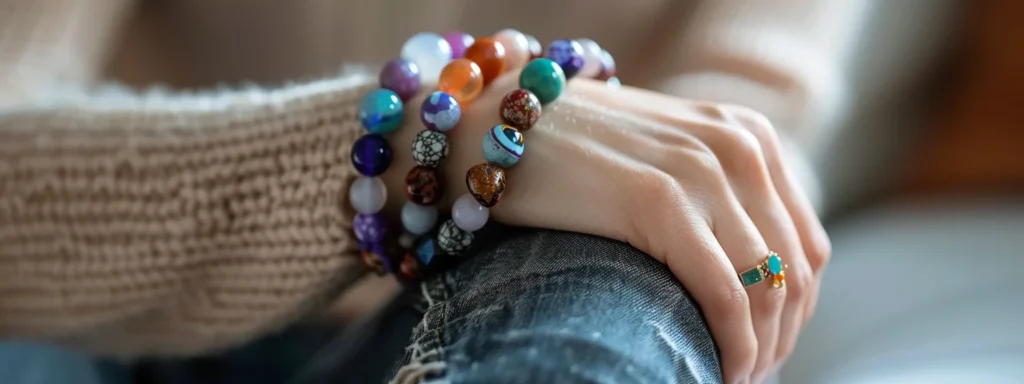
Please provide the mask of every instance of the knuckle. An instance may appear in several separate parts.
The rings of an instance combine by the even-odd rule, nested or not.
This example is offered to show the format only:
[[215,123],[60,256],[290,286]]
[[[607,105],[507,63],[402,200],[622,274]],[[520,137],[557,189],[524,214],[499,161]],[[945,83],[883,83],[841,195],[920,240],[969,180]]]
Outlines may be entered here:
[[721,291],[717,298],[712,301],[710,310],[715,311],[725,316],[731,317],[736,316],[749,316],[750,306],[750,300],[748,294],[738,285],[731,289]]
[[760,297],[752,301],[753,309],[759,313],[766,314],[771,314],[780,312],[784,305],[789,291],[787,282],[787,289],[769,289]]
[[801,276],[796,276],[786,279],[786,296],[787,300],[793,303],[798,303],[803,301],[806,297],[808,290],[810,281],[808,278]]
[[791,355],[793,351],[795,346],[795,342],[786,340],[780,342],[777,348],[775,357],[776,361],[784,361],[788,359]]
[[760,112],[748,107],[737,105],[728,105],[726,108],[734,118],[733,120],[740,124],[743,128],[755,135],[762,143],[766,143],[777,140],[777,134],[773,125],[768,117]]
[[807,257],[812,270],[816,272],[828,264],[831,258],[832,252],[832,246],[830,241],[827,237],[816,241],[812,244],[812,248],[807,253]]

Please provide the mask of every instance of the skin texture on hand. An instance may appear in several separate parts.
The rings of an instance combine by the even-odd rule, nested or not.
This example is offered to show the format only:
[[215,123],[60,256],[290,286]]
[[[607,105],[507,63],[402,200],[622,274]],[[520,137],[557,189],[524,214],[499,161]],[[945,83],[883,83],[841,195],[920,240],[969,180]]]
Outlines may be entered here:
[[[520,162],[508,170],[508,186],[500,203],[491,210],[491,218],[507,224],[589,233],[629,243],[667,265],[700,304],[722,355],[723,369],[727,382],[762,382],[790,353],[800,330],[813,311],[820,275],[830,255],[829,241],[804,194],[784,164],[775,130],[763,115],[742,107],[680,99],[634,88],[610,89],[602,82],[575,78],[560,99],[544,107],[541,120],[525,134],[525,152]],[[488,87],[477,101],[463,108],[463,121],[448,134],[451,151],[443,166],[446,186],[443,212],[466,190],[464,178],[468,168],[484,161],[480,144],[485,131],[499,122],[498,106],[503,95],[515,89],[516,74],[506,74]],[[389,189],[389,212],[397,212],[406,199],[403,194],[403,177],[413,164],[409,148],[413,138],[422,128],[417,115],[422,96],[407,103],[406,125],[391,138],[395,161],[384,177]],[[785,289],[774,289],[766,282],[744,289],[736,275],[760,263],[771,249],[780,254],[787,265]]]

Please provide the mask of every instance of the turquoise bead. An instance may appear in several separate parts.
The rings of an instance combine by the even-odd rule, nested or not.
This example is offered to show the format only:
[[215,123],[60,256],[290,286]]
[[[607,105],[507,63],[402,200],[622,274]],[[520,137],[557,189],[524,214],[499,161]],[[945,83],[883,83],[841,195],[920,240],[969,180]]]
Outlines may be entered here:
[[401,124],[403,119],[403,104],[399,96],[391,90],[380,88],[372,91],[367,94],[360,103],[359,112],[359,116],[362,124],[370,133],[377,134],[389,134],[397,130]]
[[537,97],[543,105],[551,102],[558,98],[565,88],[566,80],[565,74],[560,66],[552,60],[545,58],[538,58],[530,62],[522,71],[520,75],[519,82],[520,88],[528,90],[537,96]]
[[776,254],[772,253],[768,258],[768,266],[769,272],[774,275],[779,274],[782,270],[782,262],[780,257]]
[[483,153],[487,162],[506,168],[515,164],[523,154],[524,148],[524,144],[523,135],[514,127],[507,125],[499,124],[490,129],[484,136],[482,144]]

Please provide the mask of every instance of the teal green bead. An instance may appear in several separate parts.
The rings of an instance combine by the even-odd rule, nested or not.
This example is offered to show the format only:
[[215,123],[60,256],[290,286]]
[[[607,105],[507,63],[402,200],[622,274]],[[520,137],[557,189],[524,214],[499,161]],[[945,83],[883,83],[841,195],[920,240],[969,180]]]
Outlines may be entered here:
[[768,266],[769,272],[775,275],[779,274],[783,269],[781,258],[777,254],[773,253],[768,257]]
[[536,95],[542,104],[547,104],[557,99],[564,90],[566,83],[566,78],[565,74],[560,66],[552,60],[545,58],[539,58],[531,61],[522,71],[520,75],[519,82],[520,87],[529,91]]
[[359,116],[362,124],[367,131],[373,134],[389,134],[397,130],[401,125],[403,118],[403,104],[398,94],[388,89],[379,88],[370,92],[362,99],[359,109]]

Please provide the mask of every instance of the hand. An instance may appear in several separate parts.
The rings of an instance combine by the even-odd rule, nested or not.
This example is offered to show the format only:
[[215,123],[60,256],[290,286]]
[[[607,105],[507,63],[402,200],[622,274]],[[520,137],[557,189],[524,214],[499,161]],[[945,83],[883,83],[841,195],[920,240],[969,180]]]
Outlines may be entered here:
[[[560,99],[544,108],[540,122],[525,134],[526,150],[520,162],[508,170],[508,186],[502,200],[491,212],[492,220],[517,225],[581,232],[626,241],[667,265],[699,302],[721,353],[726,382],[762,382],[791,352],[800,329],[813,311],[821,271],[830,254],[828,238],[799,186],[789,176],[781,160],[779,143],[769,122],[758,113],[739,107],[679,99],[633,88],[611,89],[599,82],[574,78]],[[479,145],[485,131],[499,122],[497,109],[502,96],[515,88],[515,73],[498,78],[476,102],[464,108],[461,125],[449,134],[452,151],[445,163],[448,202],[466,192],[464,176],[468,168],[483,161]],[[788,264],[785,289],[772,289],[769,281],[744,289],[736,275],[760,263],[772,249]],[[393,138],[397,170],[385,175],[392,192],[389,201],[405,201],[401,194],[402,176],[413,165],[406,150],[419,124],[408,124]]]

